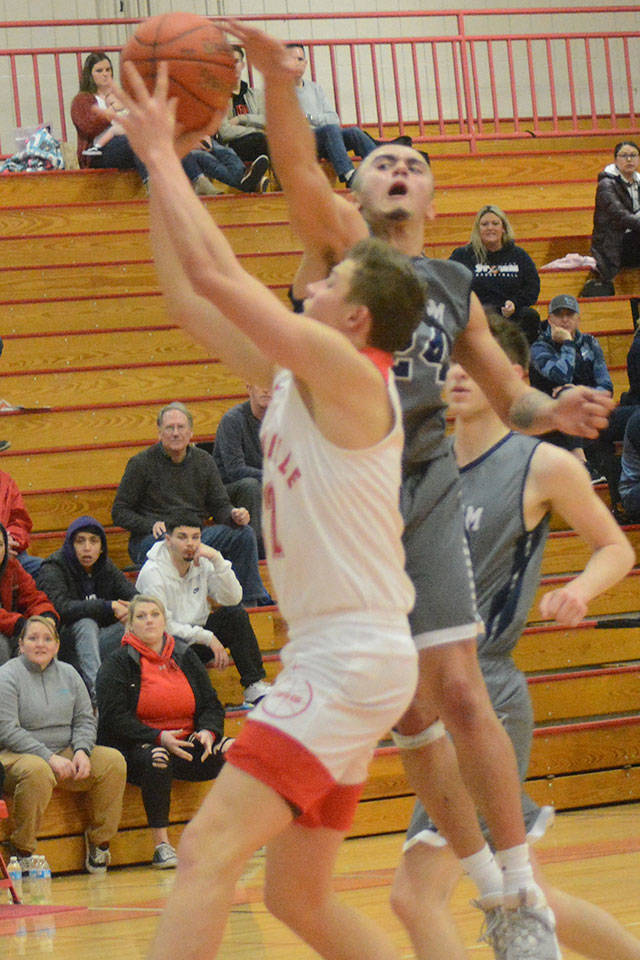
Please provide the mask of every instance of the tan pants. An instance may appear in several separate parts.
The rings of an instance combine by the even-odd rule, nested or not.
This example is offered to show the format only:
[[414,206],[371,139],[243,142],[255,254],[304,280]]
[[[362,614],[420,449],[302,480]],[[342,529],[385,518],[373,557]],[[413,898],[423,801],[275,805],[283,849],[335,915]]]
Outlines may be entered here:
[[[88,792],[89,821],[87,834],[90,841],[97,845],[109,842],[116,833],[121,818],[123,794],[126,782],[126,765],[123,755],[117,750],[97,745],[90,754],[91,772],[88,778],[81,780],[65,780],[58,782],[48,762],[33,754],[20,754],[0,750],[0,761],[5,769],[5,791],[12,796],[11,809],[11,828],[10,840],[19,850],[32,853],[36,850],[38,832],[42,817],[50,800],[54,787],[74,792]],[[74,756],[71,748],[67,748],[59,754],[70,759]]]

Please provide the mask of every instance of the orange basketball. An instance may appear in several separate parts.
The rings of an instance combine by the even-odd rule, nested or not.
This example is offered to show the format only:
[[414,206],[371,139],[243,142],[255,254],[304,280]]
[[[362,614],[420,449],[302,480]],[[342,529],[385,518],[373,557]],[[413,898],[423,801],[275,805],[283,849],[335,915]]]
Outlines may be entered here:
[[[178,98],[177,121],[188,131],[206,128],[216,110],[226,107],[236,82],[233,52],[220,29],[205,17],[193,14],[176,12],[153,17],[143,21],[122,50],[121,63],[132,62],[149,90],[153,90],[159,63],[166,61],[169,69],[169,96]],[[126,71],[122,71],[122,86],[130,92]]]

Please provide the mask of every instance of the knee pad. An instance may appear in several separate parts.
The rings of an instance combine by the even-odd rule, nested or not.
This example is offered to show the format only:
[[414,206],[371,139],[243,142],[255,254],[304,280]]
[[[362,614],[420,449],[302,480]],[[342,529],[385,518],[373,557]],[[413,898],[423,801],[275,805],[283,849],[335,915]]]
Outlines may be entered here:
[[417,734],[407,735],[402,734],[394,729],[391,732],[392,738],[396,746],[403,750],[411,750],[420,748],[445,736],[447,731],[442,720],[439,719]]

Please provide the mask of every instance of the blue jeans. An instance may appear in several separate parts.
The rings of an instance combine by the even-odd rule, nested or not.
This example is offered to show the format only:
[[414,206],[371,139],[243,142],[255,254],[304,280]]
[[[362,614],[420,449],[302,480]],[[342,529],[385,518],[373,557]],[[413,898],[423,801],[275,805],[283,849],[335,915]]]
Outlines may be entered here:
[[[99,168],[136,169],[144,183],[148,182],[149,177],[146,167],[133,151],[126,136],[122,135],[117,135],[101,148],[103,154],[91,157],[91,166]],[[191,152],[182,159],[182,166],[190,181],[194,182],[202,172],[195,158],[195,152]]]
[[341,181],[354,167],[347,151],[351,150],[361,158],[365,157],[376,148],[377,144],[369,135],[357,127],[341,127],[336,124],[328,124],[314,128],[318,157],[329,160]]
[[[255,534],[250,525],[237,527],[218,524],[203,527],[201,537],[204,543],[220,551],[230,562],[243,591],[242,603],[247,606],[264,605],[272,602],[262,583],[258,567],[258,554]],[[130,556],[134,564],[141,565],[145,562],[147,552],[156,541],[152,534],[141,537],[131,537],[128,546]]]
[[43,558],[29,555],[27,551],[23,551],[16,556],[25,571],[34,577],[39,569],[43,562]]
[[262,502],[262,481],[255,477],[244,477],[236,481],[226,484],[225,487],[230,499],[234,506],[247,508],[251,518],[250,522],[256,536],[259,558],[264,559],[265,555],[261,524]]
[[188,156],[193,156],[200,172],[211,178],[238,189],[240,188],[240,183],[246,172],[244,164],[236,152],[229,147],[224,146],[213,140],[211,152],[203,150],[194,151]]
[[96,621],[90,618],[82,618],[64,628],[65,632],[72,639],[75,649],[75,659],[80,673],[87,687],[92,703],[95,703],[95,684],[98,671],[103,658],[118,648],[125,631],[124,625],[119,622],[101,628]]

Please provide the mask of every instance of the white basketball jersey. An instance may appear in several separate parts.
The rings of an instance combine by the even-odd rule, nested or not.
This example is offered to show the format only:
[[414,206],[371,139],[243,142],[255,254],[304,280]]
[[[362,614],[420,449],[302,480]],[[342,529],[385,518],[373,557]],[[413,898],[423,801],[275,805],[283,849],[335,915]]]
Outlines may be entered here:
[[396,422],[388,436],[371,448],[350,451],[335,446],[320,433],[301,398],[291,371],[281,370],[274,379],[273,394],[261,428],[264,463],[262,524],[270,572],[280,608],[291,628],[298,622],[334,614],[379,612],[386,620],[406,615],[413,605],[414,590],[404,570],[404,553],[401,541],[403,527],[398,505],[403,441],[402,418],[397,394],[391,372],[389,390]]

